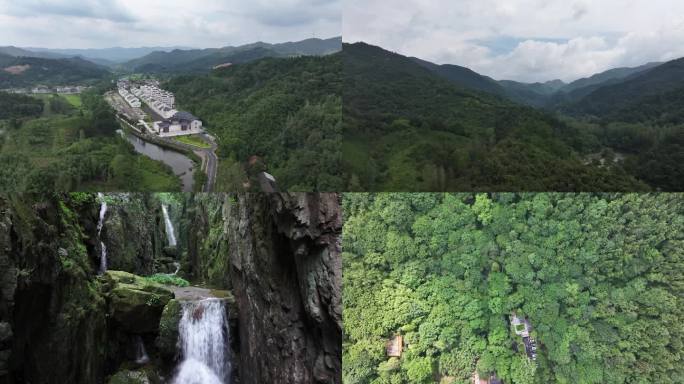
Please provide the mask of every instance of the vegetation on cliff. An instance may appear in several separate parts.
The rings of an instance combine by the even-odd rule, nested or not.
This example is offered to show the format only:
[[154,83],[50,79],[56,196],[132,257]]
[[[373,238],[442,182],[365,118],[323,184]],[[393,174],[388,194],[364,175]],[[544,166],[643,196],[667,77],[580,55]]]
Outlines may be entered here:
[[[684,201],[681,194],[493,194],[347,194],[344,198],[344,345],[343,366],[345,383],[469,383],[475,370],[484,378],[494,373],[506,383],[603,383],[674,382],[684,381],[684,370],[679,362],[684,340],[684,287],[681,283],[683,268]],[[508,318],[514,312],[532,322],[532,338],[537,341],[536,360],[529,359],[520,337],[516,336]],[[402,357],[387,357],[385,350],[386,342],[396,335],[403,335]]]

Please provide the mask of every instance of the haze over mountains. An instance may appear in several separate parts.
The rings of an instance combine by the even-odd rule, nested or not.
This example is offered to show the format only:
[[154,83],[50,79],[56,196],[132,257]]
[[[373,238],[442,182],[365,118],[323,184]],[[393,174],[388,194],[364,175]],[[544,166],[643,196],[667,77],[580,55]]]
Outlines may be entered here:
[[328,39],[308,39],[296,42],[290,42],[273,44],[260,42],[235,47],[231,46],[219,48],[196,49],[184,47],[152,47],[124,48],[120,47],[88,49],[58,49],[36,48],[21,48],[12,46],[0,47],[0,54],[16,57],[28,57],[48,59],[62,59],[78,57],[100,65],[122,70],[146,70],[168,72],[209,70],[214,66],[232,60],[237,63],[249,61],[263,57],[282,57],[306,55],[324,55],[336,52],[341,49],[341,36]]

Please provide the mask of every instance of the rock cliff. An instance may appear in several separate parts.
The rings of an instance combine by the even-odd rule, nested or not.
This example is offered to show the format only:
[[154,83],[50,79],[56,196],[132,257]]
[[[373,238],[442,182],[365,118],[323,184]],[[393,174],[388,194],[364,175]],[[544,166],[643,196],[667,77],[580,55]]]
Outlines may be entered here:
[[241,383],[341,383],[341,276],[340,239],[342,224],[339,196],[335,194],[241,194],[228,196],[224,205],[230,257],[230,275],[237,304],[240,309],[239,318]]

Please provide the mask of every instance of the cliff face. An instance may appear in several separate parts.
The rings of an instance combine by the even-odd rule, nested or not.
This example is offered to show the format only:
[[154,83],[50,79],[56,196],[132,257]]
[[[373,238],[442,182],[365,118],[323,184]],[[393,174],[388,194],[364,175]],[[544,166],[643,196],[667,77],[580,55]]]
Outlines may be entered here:
[[241,194],[228,196],[224,205],[224,213],[230,251],[230,276],[239,309],[240,357],[240,375],[242,383],[341,383],[341,274],[340,239],[342,220],[338,194]]
[[65,205],[55,200],[36,200],[14,197],[6,199],[0,197],[0,293],[0,332],[0,371],[0,383],[45,383],[52,382],[91,383],[102,382],[104,378],[106,313],[104,300],[99,294],[99,282],[94,279],[89,258],[82,240],[84,236],[79,227],[75,213]]

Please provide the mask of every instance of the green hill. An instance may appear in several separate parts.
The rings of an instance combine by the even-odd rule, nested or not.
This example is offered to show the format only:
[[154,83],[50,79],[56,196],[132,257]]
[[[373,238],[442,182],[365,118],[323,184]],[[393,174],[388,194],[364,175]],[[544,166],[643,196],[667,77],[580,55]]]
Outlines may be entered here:
[[639,190],[645,187],[619,168],[585,165],[577,152],[591,150],[598,145],[595,138],[534,109],[509,102],[503,98],[459,87],[409,58],[362,43],[344,45],[344,136],[343,153],[347,187],[352,190],[403,190],[407,191],[462,190]]
[[570,104],[564,109],[571,113],[579,115],[591,115],[603,117],[619,114],[631,108],[635,105],[649,98],[673,91],[684,87],[684,58],[674,60],[642,72],[619,83],[600,87],[574,103]]
[[179,106],[201,117],[209,131],[219,138],[220,167],[217,182],[217,190],[236,190],[242,187],[243,180],[238,177],[235,168],[255,160],[268,172],[276,177],[280,189],[288,190],[342,191],[340,174],[341,86],[341,63],[340,54],[321,57],[312,56],[282,59],[269,58],[221,69],[206,75],[187,75],[174,78],[164,86],[176,94]]
[[0,88],[33,86],[38,84],[53,85],[80,84],[96,82],[109,76],[110,72],[104,68],[93,63],[79,58],[59,59],[50,59],[31,57],[15,57],[0,54]]

